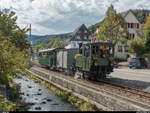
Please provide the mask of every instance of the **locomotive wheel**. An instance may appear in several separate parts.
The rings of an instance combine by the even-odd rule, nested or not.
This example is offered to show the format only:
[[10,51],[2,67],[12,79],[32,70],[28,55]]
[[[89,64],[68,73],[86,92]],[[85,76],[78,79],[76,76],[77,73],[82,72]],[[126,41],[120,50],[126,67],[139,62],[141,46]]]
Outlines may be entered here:
[[105,79],[106,77],[106,73],[102,71],[100,73],[99,71],[96,77],[97,80],[101,79]]

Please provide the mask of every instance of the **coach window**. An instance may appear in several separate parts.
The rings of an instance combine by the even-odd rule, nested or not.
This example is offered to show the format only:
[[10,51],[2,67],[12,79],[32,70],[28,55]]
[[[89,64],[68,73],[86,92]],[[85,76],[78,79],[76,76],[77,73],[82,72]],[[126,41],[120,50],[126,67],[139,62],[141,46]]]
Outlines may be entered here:
[[39,57],[43,56],[42,55],[42,53],[39,53]]
[[111,56],[113,53],[113,47],[110,46],[109,48],[110,54]]
[[98,46],[93,46],[93,54],[97,54],[98,52]]
[[84,56],[89,57],[90,50],[88,46],[86,46],[84,50]]

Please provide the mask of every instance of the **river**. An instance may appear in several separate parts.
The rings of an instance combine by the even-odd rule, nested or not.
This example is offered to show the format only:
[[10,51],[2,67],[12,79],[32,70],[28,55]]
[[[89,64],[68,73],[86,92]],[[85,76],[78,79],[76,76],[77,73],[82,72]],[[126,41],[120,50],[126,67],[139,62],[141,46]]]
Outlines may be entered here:
[[72,107],[72,105],[67,103],[63,101],[62,101],[61,97],[59,97],[57,96],[44,86],[40,85],[40,84],[35,82],[34,80],[30,79],[26,76],[21,76],[23,77],[15,78],[14,81],[18,84],[20,84],[21,89],[20,89],[22,94],[21,97],[22,97],[22,101],[27,102],[25,103],[30,103],[30,107],[28,111],[77,111],[76,109]]

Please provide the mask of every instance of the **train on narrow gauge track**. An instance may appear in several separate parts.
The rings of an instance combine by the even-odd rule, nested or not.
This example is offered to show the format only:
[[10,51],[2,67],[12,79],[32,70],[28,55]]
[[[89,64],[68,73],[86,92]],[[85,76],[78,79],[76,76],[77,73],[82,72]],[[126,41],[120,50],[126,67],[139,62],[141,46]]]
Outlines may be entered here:
[[113,73],[113,66],[114,50],[114,46],[112,43],[100,42],[99,43],[95,43],[79,44],[79,48],[75,49],[69,48],[71,49],[59,48],[55,48],[40,50],[38,54],[38,61],[42,67],[47,67],[52,70],[55,71],[59,71],[64,72],[70,75],[72,75],[76,77],[86,78],[90,79],[95,80],[106,78],[106,75],[111,73],[112,71]]

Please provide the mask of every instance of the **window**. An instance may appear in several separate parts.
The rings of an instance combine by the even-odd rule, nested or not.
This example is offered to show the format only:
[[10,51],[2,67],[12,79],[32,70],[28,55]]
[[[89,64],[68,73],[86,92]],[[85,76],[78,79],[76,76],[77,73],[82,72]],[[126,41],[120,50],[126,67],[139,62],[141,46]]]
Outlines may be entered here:
[[87,39],[86,35],[85,37],[84,35],[84,39]]
[[132,37],[133,40],[135,38],[135,34],[133,32]]
[[125,46],[125,52],[128,52],[129,48],[128,46]]
[[122,46],[118,46],[118,52],[122,52]]
[[131,24],[129,22],[128,24],[128,28],[130,28]]
[[86,48],[85,46],[84,52],[84,56],[89,57],[90,53],[90,50],[88,46]]
[[72,41],[71,44],[73,47],[76,47],[76,43]]
[[80,36],[79,35],[75,38],[80,39]]
[[133,23],[131,23],[131,28],[133,28]]
[[137,26],[136,22],[135,24],[134,22],[134,28],[138,27]]
[[111,56],[113,53],[113,48],[111,47],[109,48],[110,54]]
[[135,34],[134,33],[130,33],[127,35],[127,39],[130,39],[128,40],[133,39],[135,38]]
[[98,46],[93,46],[93,54],[99,53],[98,52]]

